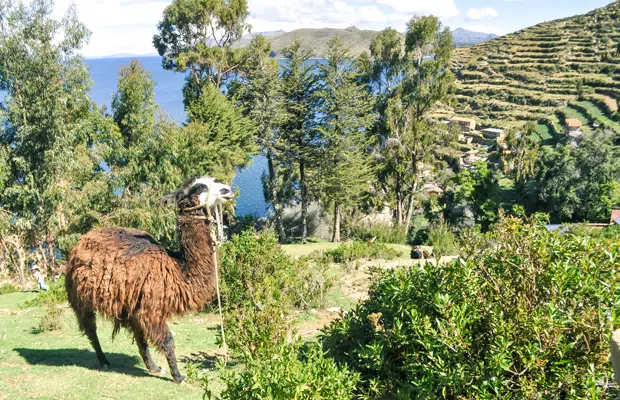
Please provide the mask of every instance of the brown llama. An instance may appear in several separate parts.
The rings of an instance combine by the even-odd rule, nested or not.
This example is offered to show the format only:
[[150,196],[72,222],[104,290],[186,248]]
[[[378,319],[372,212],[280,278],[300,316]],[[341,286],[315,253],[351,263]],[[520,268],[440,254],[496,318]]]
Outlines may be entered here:
[[234,197],[231,188],[210,178],[201,178],[183,186],[178,192],[167,197],[167,201],[175,202],[178,208],[177,227],[182,250],[181,255],[172,255],[147,233],[133,228],[109,227],[85,234],[71,252],[66,269],[66,287],[70,304],[76,314],[81,331],[86,335],[94,348],[101,367],[110,367],[109,363],[100,345],[96,330],[96,312],[114,321],[113,338],[122,327],[132,331],[140,353],[148,370],[154,373],[160,373],[162,369],[154,363],[149,352],[148,341],[165,355],[175,382],[180,383],[185,379],[179,372],[176,362],[173,337],[166,323],[171,316],[199,310],[215,296],[216,275],[213,263],[214,245],[211,234],[211,221],[204,216],[204,208],[224,203]]

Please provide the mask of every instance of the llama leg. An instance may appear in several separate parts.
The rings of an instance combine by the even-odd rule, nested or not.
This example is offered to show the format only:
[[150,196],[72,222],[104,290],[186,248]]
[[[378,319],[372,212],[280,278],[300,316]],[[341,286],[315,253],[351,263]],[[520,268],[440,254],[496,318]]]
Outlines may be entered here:
[[165,355],[173,378],[176,383],[182,383],[185,377],[181,375],[178,369],[175,355],[174,350],[174,341],[173,336],[166,324],[165,324],[163,328],[165,331],[165,338],[162,344],[160,349]]
[[110,364],[102,350],[97,334],[96,329],[96,317],[94,312],[90,311],[87,311],[78,316],[78,320],[80,329],[85,333],[92,345],[95,350],[98,359],[101,366],[105,366],[110,367]]
[[130,322],[134,335],[135,340],[139,350],[141,356],[144,362],[147,369],[151,372],[156,374],[161,372],[161,368],[155,364],[151,356],[148,346],[147,340],[143,330],[136,321],[132,319]]

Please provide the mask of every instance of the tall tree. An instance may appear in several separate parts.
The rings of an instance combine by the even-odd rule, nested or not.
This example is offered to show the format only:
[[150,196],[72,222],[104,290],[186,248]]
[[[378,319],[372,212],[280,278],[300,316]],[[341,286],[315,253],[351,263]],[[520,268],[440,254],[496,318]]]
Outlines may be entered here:
[[250,28],[246,21],[248,14],[247,0],[175,0],[165,9],[162,20],[157,26],[158,32],[153,39],[153,44],[161,56],[164,68],[181,72],[189,71],[184,91],[184,97],[186,106],[202,94],[203,87],[209,84],[221,90],[227,82],[236,72],[242,62],[244,50],[232,47],[233,43],[241,38]]
[[282,52],[287,59],[282,72],[282,90],[284,98],[285,118],[282,128],[282,137],[286,153],[286,157],[298,166],[299,192],[299,197],[301,205],[301,239],[305,244],[308,234],[308,207],[311,200],[309,193],[309,170],[314,167],[315,151],[317,139],[317,132],[315,128],[314,106],[315,92],[317,87],[316,64],[311,62],[311,49],[304,47],[301,41],[296,40]]
[[283,99],[279,77],[279,66],[277,60],[269,57],[272,49],[268,40],[263,35],[257,35],[250,42],[246,62],[240,70],[242,78],[232,89],[234,99],[242,108],[245,115],[254,122],[256,129],[256,136],[258,145],[267,160],[268,166],[267,174],[263,177],[263,182],[266,201],[272,204],[274,212],[276,229],[278,233],[280,242],[284,242],[286,238],[282,217],[286,194],[290,190],[292,181],[291,168],[283,157],[280,127],[284,120]]
[[336,36],[328,42],[327,62],[319,67],[319,78],[323,85],[316,93],[317,101],[318,130],[320,134],[320,157],[319,178],[321,194],[327,203],[332,205],[334,210],[333,241],[340,242],[340,227],[342,212],[358,205],[363,195],[368,192],[372,176],[367,132],[374,122],[376,117],[372,110],[374,105],[364,86],[358,84],[359,73],[340,37]]
[[[78,51],[86,42],[90,34],[85,26],[78,22],[75,11],[72,7],[60,21],[53,19],[51,1],[35,0],[26,5],[19,2],[0,2],[0,89],[7,94],[0,108],[7,110],[0,131],[0,147],[6,154],[9,185],[0,194],[0,204],[11,212],[16,220],[30,221],[33,231],[29,236],[29,247],[39,248],[49,266],[55,265],[57,247],[62,236],[89,229],[94,220],[91,216],[99,212],[106,200],[107,186],[100,167],[102,146],[100,116],[89,97],[90,83],[89,73]],[[86,206],[91,212],[89,217],[77,211]]]
[[438,102],[450,103],[454,85],[454,77],[450,71],[450,64],[453,46],[452,37],[448,28],[443,28],[441,22],[435,16],[413,17],[408,25],[405,42],[405,50],[401,74],[401,90],[394,91],[392,109],[386,112],[390,132],[388,138],[400,143],[398,152],[406,152],[408,182],[395,187],[397,198],[405,199],[407,210],[404,220],[404,228],[408,230],[416,200],[419,183],[422,179],[421,163],[433,164],[437,157],[436,149],[456,140],[453,133],[430,119],[429,114]]

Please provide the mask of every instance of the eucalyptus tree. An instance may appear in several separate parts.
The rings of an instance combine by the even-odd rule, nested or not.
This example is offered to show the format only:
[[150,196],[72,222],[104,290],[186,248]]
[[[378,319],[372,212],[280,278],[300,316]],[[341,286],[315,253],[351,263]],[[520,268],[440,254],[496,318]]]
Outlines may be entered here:
[[239,40],[250,27],[246,22],[248,14],[247,0],[174,0],[164,11],[162,20],[157,25],[158,32],[153,39],[153,44],[162,58],[162,64],[165,69],[181,72],[189,72],[184,91],[184,98],[186,106],[192,101],[202,95],[203,88],[208,84],[221,90],[237,71],[243,60],[244,50],[232,46],[235,41]]
[[286,59],[281,76],[282,83],[281,88],[284,98],[285,118],[281,128],[281,136],[285,153],[285,157],[298,167],[299,193],[299,198],[301,205],[301,240],[305,243],[308,233],[308,207],[311,200],[309,185],[311,171],[316,167],[316,159],[317,131],[315,127],[315,93],[318,85],[316,64],[310,60],[312,56],[312,50],[304,46],[301,41],[295,40],[290,46],[284,49],[283,53]]
[[370,160],[368,137],[368,131],[375,121],[376,115],[372,112],[373,103],[364,86],[358,83],[359,73],[340,37],[336,36],[328,42],[328,54],[326,63],[319,66],[319,76],[322,86],[316,93],[317,102],[316,107],[318,122],[317,128],[320,136],[318,179],[319,189],[325,202],[334,208],[333,242],[340,242],[340,227],[342,213],[359,205],[360,201],[369,190],[373,175]]
[[[89,229],[102,211],[106,209],[108,201],[107,186],[100,167],[105,146],[102,139],[106,126],[98,123],[100,115],[88,95],[91,83],[88,71],[78,51],[89,39],[89,31],[77,19],[75,9],[71,7],[60,21],[53,18],[51,1],[34,0],[27,5],[20,2],[0,2],[0,89],[6,93],[1,107],[4,111],[3,123],[0,127],[0,144],[7,166],[3,171],[6,186],[0,194],[0,205],[13,215],[13,221],[28,222],[32,229],[27,238],[29,248],[38,248],[52,267],[56,261],[56,248],[65,236]],[[81,213],[83,209],[91,210],[88,214]]]
[[416,197],[422,177],[422,164],[434,165],[438,159],[438,149],[452,143],[457,139],[455,133],[432,120],[429,115],[438,103],[451,103],[454,86],[454,77],[450,71],[450,66],[453,44],[450,31],[434,16],[413,17],[408,24],[403,51],[400,36],[392,30],[386,30],[376,39],[371,48],[373,58],[372,79],[378,91],[379,109],[381,116],[378,132],[381,138],[381,166],[379,176],[381,183],[396,204],[398,224],[408,229],[416,201]]

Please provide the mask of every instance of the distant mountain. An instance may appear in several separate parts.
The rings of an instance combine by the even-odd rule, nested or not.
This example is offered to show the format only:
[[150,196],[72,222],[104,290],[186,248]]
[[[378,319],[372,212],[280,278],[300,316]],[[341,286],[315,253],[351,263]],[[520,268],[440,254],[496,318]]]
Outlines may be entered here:
[[[327,53],[327,44],[330,39],[338,33],[348,47],[350,47],[352,56],[357,56],[364,51],[369,51],[370,43],[381,32],[370,30],[362,30],[354,26],[343,29],[328,28],[318,29],[303,28],[286,33],[281,31],[260,33],[270,38],[275,52],[280,55],[283,49],[289,46],[295,39],[299,39],[307,45],[313,48],[313,55],[320,58],[325,57]],[[471,45],[498,37],[496,35],[469,31],[461,28],[454,31],[455,45],[460,46]],[[255,34],[250,35],[246,35],[237,45],[242,47],[248,44],[251,39]]]
[[462,28],[458,28],[454,30],[453,29],[452,33],[455,45],[458,46],[467,46],[472,45],[494,39],[498,37],[498,35],[479,32],[471,31]]

